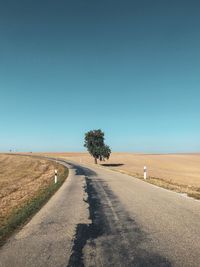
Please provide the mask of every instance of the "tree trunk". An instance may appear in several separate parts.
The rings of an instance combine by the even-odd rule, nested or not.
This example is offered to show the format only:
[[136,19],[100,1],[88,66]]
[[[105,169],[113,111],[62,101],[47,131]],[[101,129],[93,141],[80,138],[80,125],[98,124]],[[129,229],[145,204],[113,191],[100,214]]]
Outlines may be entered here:
[[97,164],[97,158],[94,158],[95,164]]

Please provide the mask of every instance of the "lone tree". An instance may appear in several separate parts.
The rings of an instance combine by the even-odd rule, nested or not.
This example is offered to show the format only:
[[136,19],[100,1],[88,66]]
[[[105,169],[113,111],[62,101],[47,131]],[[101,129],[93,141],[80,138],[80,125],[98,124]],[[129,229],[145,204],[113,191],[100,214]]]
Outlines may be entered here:
[[97,130],[92,130],[86,133],[85,136],[85,140],[84,147],[86,147],[88,151],[94,158],[95,164],[97,164],[97,160],[99,159],[101,161],[107,159],[109,159],[111,153],[111,149],[104,143],[104,133],[99,129]]

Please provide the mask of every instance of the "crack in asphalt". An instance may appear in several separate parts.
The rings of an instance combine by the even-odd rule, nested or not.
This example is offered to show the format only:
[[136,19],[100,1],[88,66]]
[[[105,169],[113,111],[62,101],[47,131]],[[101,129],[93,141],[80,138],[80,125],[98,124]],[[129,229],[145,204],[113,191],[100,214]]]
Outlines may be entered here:
[[85,201],[89,204],[89,219],[90,219],[92,223],[90,224],[78,224],[76,228],[76,233],[72,250],[73,251],[69,260],[67,267],[80,267],[84,266],[83,259],[83,249],[85,246],[88,240],[96,239],[97,238],[102,235],[103,235],[105,228],[104,222],[100,217],[98,212],[96,212],[100,209],[101,205],[100,200],[95,197],[96,193],[93,188],[91,182],[86,176],[85,180],[86,180],[85,192],[87,193],[88,197],[89,198]]

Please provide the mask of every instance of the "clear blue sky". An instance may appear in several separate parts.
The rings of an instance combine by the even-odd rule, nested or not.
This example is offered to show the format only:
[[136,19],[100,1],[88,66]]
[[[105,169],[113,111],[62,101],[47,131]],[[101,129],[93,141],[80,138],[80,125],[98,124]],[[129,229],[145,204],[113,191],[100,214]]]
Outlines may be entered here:
[[83,151],[83,141],[84,133],[91,129],[100,128],[105,132],[107,144],[115,151],[160,152],[200,152],[200,14],[200,1],[129,0],[103,0],[99,1],[89,0],[17,0],[1,1],[0,10],[0,151],[6,151],[13,148],[19,151]]

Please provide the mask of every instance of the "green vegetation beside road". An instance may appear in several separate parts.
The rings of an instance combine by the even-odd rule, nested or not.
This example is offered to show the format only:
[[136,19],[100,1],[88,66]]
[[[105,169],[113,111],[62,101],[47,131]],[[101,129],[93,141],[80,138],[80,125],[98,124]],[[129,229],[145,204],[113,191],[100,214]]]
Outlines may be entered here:
[[30,220],[35,213],[47,202],[50,198],[60,187],[68,176],[68,169],[65,167],[61,165],[57,166],[53,163],[58,170],[58,181],[55,185],[54,181],[54,177],[52,177],[50,185],[46,185],[38,191],[38,193],[31,199],[18,208],[15,208],[12,212],[9,217],[5,219],[4,224],[0,226],[0,246],[4,244],[5,241],[13,232],[21,227]]

